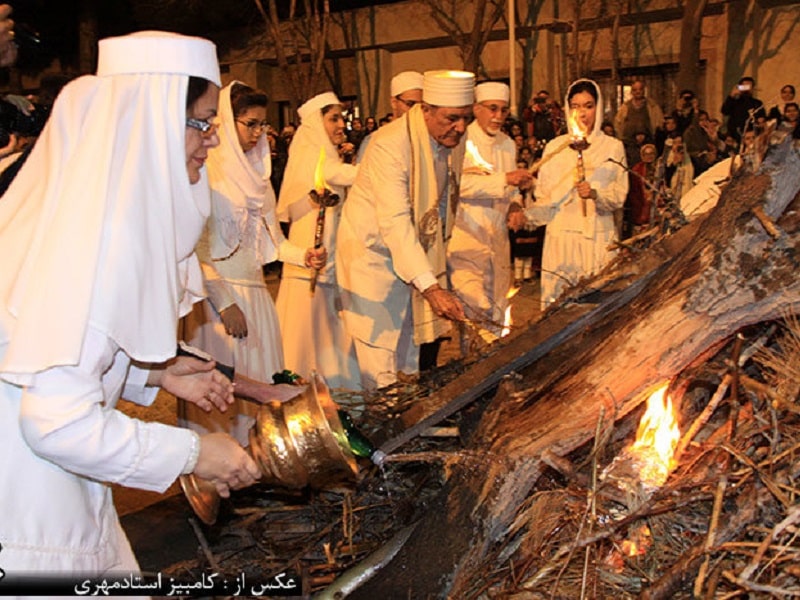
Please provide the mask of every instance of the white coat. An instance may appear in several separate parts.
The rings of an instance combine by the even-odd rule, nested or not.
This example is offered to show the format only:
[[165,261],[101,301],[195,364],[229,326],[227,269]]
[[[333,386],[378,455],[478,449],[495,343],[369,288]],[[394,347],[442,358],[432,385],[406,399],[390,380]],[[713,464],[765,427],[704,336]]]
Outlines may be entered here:
[[336,266],[337,280],[342,291],[343,315],[348,332],[354,337],[373,346],[393,351],[397,349],[403,322],[410,310],[412,282],[419,277],[427,277],[434,283],[433,269],[420,242],[411,214],[410,175],[412,168],[411,143],[407,130],[407,113],[375,132],[343,209],[338,233]]
[[[459,203],[453,232],[448,247],[448,269],[454,291],[464,303],[468,318],[476,320],[479,327],[494,335],[499,335],[508,301],[506,297],[511,282],[510,249],[507,225],[507,215],[510,202],[515,198],[522,202],[517,188],[506,185],[506,173],[516,169],[516,148],[513,141],[502,132],[490,137],[475,121],[467,128],[467,147],[460,189]],[[492,165],[492,173],[476,173],[476,162],[469,149],[473,144],[482,160]]]

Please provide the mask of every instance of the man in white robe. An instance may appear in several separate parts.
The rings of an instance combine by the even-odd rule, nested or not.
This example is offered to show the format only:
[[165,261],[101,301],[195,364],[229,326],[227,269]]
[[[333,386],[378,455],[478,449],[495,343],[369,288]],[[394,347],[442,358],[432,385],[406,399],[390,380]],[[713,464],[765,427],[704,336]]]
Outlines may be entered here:
[[[422,93],[423,75],[415,71],[403,71],[393,77],[390,84],[390,102],[393,118],[397,119],[402,116],[414,106],[422,101]],[[362,141],[359,147],[357,158],[357,163],[362,162],[366,149],[372,138],[372,134],[368,134]]]
[[474,74],[454,71],[431,71],[424,74],[423,102],[376,133],[367,151],[342,212],[338,235],[337,279],[342,289],[343,315],[346,328],[354,338],[362,384],[366,390],[390,385],[397,379],[397,371],[417,372],[419,367],[419,345],[435,340],[450,329],[449,320],[464,320],[462,304],[447,288],[445,245],[451,231],[457,199],[457,184],[463,160],[464,134],[472,114]]
[[507,225],[507,216],[511,202],[522,208],[521,190],[528,189],[534,180],[529,170],[516,168],[516,145],[501,129],[509,112],[508,104],[510,95],[509,86],[498,82],[486,82],[475,87],[474,122],[467,128],[467,145],[460,188],[460,196],[453,233],[448,248],[448,269],[454,291],[464,304],[467,317],[473,322],[482,338],[488,342],[494,341],[501,333],[505,311],[508,305],[507,294],[511,282],[510,248]]

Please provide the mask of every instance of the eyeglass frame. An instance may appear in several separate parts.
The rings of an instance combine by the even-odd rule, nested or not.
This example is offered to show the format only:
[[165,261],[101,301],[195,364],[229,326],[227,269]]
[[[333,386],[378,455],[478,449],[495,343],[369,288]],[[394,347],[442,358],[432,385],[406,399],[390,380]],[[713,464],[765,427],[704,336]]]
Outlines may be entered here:
[[187,127],[197,130],[204,136],[210,136],[216,131],[217,125],[216,123],[212,123],[206,120],[196,119],[187,116],[185,123]]
[[420,103],[419,101],[406,99],[407,98],[403,98],[399,95],[398,94],[395,98],[395,99],[402,103],[409,109],[413,108],[415,105]]
[[260,122],[255,120],[249,121],[243,121],[235,118],[236,123],[240,124],[247,128],[250,132],[251,131],[261,130],[258,132],[262,132],[266,131],[269,126],[269,122],[265,120]]
[[499,113],[506,116],[510,114],[510,107],[508,106],[502,107],[497,104],[492,103],[488,104],[484,102],[479,102],[478,104],[487,110],[494,114]]

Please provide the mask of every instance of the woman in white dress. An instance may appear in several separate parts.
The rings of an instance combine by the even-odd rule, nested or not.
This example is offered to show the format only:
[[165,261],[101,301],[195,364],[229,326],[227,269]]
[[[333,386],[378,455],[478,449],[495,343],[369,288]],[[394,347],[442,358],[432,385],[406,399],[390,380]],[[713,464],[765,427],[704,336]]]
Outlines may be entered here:
[[178,316],[186,312],[202,290],[201,270],[193,251],[210,207],[203,166],[209,149],[219,143],[211,120],[216,113],[219,73],[214,45],[206,40],[158,32],[146,32],[100,41],[97,76],[83,76],[64,87],[30,157],[0,203],[0,405],[0,507],[0,564],[7,582],[18,575],[94,575],[116,571],[136,574],[138,566],[114,509],[109,482],[163,493],[179,475],[191,473],[214,482],[220,494],[227,497],[229,488],[252,484],[260,473],[255,463],[227,433],[200,435],[188,430],[130,418],[114,408],[120,396],[146,405],[153,401],[158,386],[208,408],[232,402],[231,385],[207,363],[187,358],[175,359]]
[[621,164],[625,164],[625,151],[621,141],[603,133],[601,126],[602,96],[596,82],[586,79],[579,79],[571,84],[566,95],[567,114],[574,115],[585,134],[589,147],[582,151],[585,178],[581,180],[577,172],[578,153],[568,146],[572,139],[572,134],[565,134],[550,141],[545,148],[535,192],[536,204],[526,210],[526,217],[536,225],[547,225],[542,256],[541,295],[542,310],[557,299],[567,286],[576,284],[581,278],[597,273],[610,261],[614,254],[608,247],[618,237],[614,219],[614,211],[623,207],[628,189],[628,176]]
[[[275,195],[270,181],[271,155],[266,133],[267,95],[235,80],[221,90],[218,111],[220,145],[208,152],[208,172],[211,189],[211,214],[197,250],[203,269],[208,299],[197,306],[184,323],[184,335],[191,345],[201,348],[218,360],[234,367],[236,373],[263,382],[271,382],[273,374],[284,368],[279,325],[274,303],[265,282],[262,265],[278,260],[294,265],[323,264],[325,250],[291,245],[283,235],[277,221]],[[237,398],[232,408],[224,414],[203,412],[187,405],[185,419],[198,431],[228,431],[244,445],[258,408],[257,404]]]
[[328,263],[318,272],[315,292],[311,292],[312,269],[285,265],[276,305],[281,326],[286,367],[306,378],[314,371],[322,375],[331,388],[360,389],[360,379],[352,340],[345,330],[340,315],[341,307],[335,273],[336,234],[347,187],[353,183],[358,167],[344,163],[338,154],[338,146],[346,140],[340,100],[332,92],[326,92],[310,99],[297,110],[302,122],[292,141],[278,204],[278,215],[281,221],[290,223],[289,241],[297,245],[314,243],[318,208],[310,199],[309,192],[315,188],[315,170],[323,152],[322,176],[326,187],[339,196],[339,205],[325,210],[323,246],[328,250]]

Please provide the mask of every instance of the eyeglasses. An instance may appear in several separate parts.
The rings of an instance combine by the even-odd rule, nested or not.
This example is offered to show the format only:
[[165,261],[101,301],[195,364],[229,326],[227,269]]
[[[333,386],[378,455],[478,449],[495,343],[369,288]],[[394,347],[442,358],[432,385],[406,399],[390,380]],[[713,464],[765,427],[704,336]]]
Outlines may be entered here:
[[480,103],[481,106],[493,113],[497,113],[499,112],[503,115],[508,115],[510,112],[510,108],[506,106],[502,107],[496,104],[492,104]]
[[250,120],[246,121],[236,120],[236,122],[246,127],[250,131],[259,133],[267,129],[268,123],[265,119],[265,121]]
[[186,126],[199,131],[203,137],[211,137],[216,131],[217,127],[217,123],[213,123],[206,120],[202,120],[191,118],[186,118]]
[[406,99],[401,97],[402,96],[396,96],[395,98],[400,102],[404,104],[408,109],[413,108],[417,103],[418,105],[418,101]]

